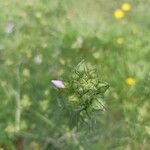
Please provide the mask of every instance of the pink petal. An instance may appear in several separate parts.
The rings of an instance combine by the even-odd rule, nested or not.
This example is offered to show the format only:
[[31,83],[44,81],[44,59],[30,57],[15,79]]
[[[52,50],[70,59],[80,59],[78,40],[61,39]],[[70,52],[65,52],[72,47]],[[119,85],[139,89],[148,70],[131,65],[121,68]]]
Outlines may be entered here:
[[61,90],[61,88],[65,88],[65,86],[63,82],[59,80],[53,80],[51,81],[52,83],[56,88],[60,88]]

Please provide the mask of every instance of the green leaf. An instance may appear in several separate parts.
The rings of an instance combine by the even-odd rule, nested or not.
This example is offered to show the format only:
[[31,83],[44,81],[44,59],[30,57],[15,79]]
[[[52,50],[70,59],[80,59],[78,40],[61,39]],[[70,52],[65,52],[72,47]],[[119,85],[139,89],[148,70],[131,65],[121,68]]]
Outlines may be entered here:
[[104,105],[102,105],[102,103],[97,100],[93,100],[92,105],[91,103],[91,108],[94,110],[104,110]]
[[97,89],[98,87],[98,93],[105,93],[109,87],[109,84],[106,82],[102,82],[98,83]]

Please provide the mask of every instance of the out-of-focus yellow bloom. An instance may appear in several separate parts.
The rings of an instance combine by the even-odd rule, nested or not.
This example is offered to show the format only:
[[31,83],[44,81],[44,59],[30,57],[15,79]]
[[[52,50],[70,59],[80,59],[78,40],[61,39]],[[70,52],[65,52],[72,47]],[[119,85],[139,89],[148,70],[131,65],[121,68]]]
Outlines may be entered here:
[[32,54],[29,50],[26,54],[27,58],[31,58],[32,56]]
[[114,11],[114,15],[117,20],[118,18],[118,20],[123,18],[124,17],[124,13],[121,9],[117,9]]
[[42,13],[40,12],[36,12],[35,15],[37,18],[41,18],[42,17]]
[[31,103],[30,99],[29,99],[28,95],[25,94],[25,96],[24,94],[21,100],[21,107],[24,109],[28,109],[30,107]]
[[146,133],[150,135],[150,126],[145,126]]
[[4,87],[8,84],[4,81],[1,81],[0,85],[3,87]]
[[49,95],[49,90],[47,88],[44,92],[44,95],[47,96]]
[[6,125],[5,131],[10,134],[14,133],[16,130],[15,126],[14,125],[10,123],[7,127]]
[[147,120],[149,117],[149,112],[148,114],[149,110],[148,112],[149,108],[149,104],[150,103],[146,102],[143,104],[144,105],[139,108],[138,109],[138,120],[141,121]]
[[0,148],[0,150],[5,150],[2,148]]
[[60,60],[59,60],[62,65],[65,65],[66,61],[65,60],[61,58]]
[[23,70],[22,75],[25,77],[29,77],[30,75],[30,70],[26,68],[24,69]]
[[123,44],[124,43],[124,39],[122,37],[118,37],[116,41],[118,45],[119,44]]
[[126,83],[129,85],[134,85],[136,81],[134,78],[130,77],[126,79]]
[[95,52],[94,54],[93,52],[93,56],[95,59],[99,59],[100,57],[100,53],[99,52]]
[[7,66],[9,66],[13,65],[14,62],[11,60],[7,60],[6,63]]
[[130,11],[131,7],[132,6],[128,3],[124,3],[122,6],[122,10],[125,11]]
[[45,100],[40,101],[40,103],[39,103],[42,110],[44,111],[48,109],[48,105],[49,101],[47,99]]
[[47,43],[42,43],[42,48],[46,48],[47,47]]
[[25,120],[22,120],[20,124],[20,127],[22,130],[27,129],[27,124]]
[[47,21],[44,19],[42,19],[40,20],[42,25],[45,26],[47,25]]

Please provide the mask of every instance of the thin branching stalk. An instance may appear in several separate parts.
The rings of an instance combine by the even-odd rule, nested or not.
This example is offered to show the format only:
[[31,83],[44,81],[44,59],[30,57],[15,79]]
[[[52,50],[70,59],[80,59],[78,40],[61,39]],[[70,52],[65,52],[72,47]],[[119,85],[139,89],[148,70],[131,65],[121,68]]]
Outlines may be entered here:
[[16,97],[16,107],[15,118],[16,132],[18,133],[20,130],[20,123],[21,113],[21,109],[20,94],[20,56],[19,59],[16,70],[16,76],[17,82]]

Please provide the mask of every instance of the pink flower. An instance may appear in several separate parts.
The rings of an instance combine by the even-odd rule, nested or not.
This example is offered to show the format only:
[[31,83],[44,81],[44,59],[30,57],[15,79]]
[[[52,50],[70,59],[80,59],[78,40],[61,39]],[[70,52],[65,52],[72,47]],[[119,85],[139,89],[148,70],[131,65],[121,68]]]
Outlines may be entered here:
[[65,88],[65,86],[63,82],[59,80],[53,80],[51,81],[54,86],[59,89],[61,89]]

